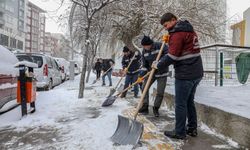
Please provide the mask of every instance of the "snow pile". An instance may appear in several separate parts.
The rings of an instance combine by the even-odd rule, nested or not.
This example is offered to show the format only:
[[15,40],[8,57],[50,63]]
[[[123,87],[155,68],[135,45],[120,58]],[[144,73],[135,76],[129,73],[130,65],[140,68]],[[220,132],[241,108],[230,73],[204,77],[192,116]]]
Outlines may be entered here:
[[[240,116],[245,117],[250,119],[250,99],[249,97],[250,85],[227,86],[221,87],[217,86],[217,87],[213,86],[209,86],[201,84],[197,87],[197,91],[195,97],[195,101],[201,104],[205,104],[205,105],[214,107]],[[166,87],[166,91],[171,94],[174,94],[174,86],[172,83],[171,85]]]
[[0,86],[0,90],[11,88],[16,88],[17,86],[17,84],[13,84],[7,83],[5,84],[1,84]]
[[14,66],[18,61],[18,60],[14,54],[4,47],[0,45],[0,74],[11,75],[16,76],[18,73],[18,69],[16,68],[14,68]]
[[[227,141],[227,143],[231,146],[235,148],[239,148],[239,147],[238,143],[229,138],[226,137],[221,134],[218,133],[214,130],[209,128],[206,124],[202,123],[201,122],[201,127],[200,127],[202,131],[203,131],[208,134],[213,135],[219,138],[225,140],[223,141]],[[217,148],[227,148],[227,145],[215,145],[212,147]]]

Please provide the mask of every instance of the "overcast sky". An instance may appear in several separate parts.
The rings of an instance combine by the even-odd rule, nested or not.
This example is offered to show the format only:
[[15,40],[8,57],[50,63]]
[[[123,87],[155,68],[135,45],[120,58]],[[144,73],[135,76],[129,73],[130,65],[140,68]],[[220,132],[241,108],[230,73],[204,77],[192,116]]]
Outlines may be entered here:
[[[29,0],[32,2],[48,12],[47,18],[46,21],[46,32],[63,32],[61,28],[59,27],[58,19],[57,19],[60,14],[64,12],[64,10],[70,5],[68,5],[61,7],[57,12],[57,10],[60,6],[60,0]],[[239,16],[241,19],[243,16],[243,12],[250,7],[250,0],[227,0],[228,10],[228,16],[229,18],[235,15]],[[69,0],[64,0],[67,1]]]

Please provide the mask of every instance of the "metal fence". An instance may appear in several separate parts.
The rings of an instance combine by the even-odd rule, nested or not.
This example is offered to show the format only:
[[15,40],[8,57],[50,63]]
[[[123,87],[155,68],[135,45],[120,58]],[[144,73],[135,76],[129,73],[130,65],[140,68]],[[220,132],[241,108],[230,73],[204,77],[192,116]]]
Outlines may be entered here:
[[[231,86],[238,85],[240,84],[237,77],[236,67],[236,63],[235,59],[239,54],[243,53],[250,52],[250,47],[235,46],[229,45],[219,44],[215,44],[213,45],[205,46],[201,48],[201,54],[203,62],[204,71],[204,75],[203,79],[201,83],[210,85],[221,86]],[[250,84],[250,77],[248,77],[248,82],[247,80],[246,84]]]

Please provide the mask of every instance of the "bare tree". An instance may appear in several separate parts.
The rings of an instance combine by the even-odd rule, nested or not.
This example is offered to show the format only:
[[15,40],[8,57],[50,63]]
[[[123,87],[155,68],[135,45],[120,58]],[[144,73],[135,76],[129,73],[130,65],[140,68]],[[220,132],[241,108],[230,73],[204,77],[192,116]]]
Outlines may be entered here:
[[78,98],[83,98],[84,94],[85,80],[85,76],[87,68],[87,63],[90,53],[90,44],[91,30],[93,26],[93,23],[95,19],[95,15],[99,12],[106,6],[118,0],[72,0],[72,2],[78,6],[77,10],[78,14],[75,14],[74,17],[76,17],[76,22],[79,23],[80,26],[76,26],[76,29],[80,29],[74,31],[81,31],[80,33],[82,34],[78,35],[78,39],[79,43],[81,46],[83,56],[82,69],[81,79],[80,81]]

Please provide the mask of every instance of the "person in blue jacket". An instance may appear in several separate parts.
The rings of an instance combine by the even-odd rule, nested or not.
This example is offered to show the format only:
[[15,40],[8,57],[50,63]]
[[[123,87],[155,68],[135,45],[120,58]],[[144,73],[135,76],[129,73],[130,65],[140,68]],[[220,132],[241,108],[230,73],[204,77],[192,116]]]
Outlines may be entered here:
[[[154,61],[155,61],[158,54],[160,50],[162,43],[158,42],[154,42],[150,37],[146,36],[144,36],[141,42],[142,47],[143,45],[142,58],[142,65],[141,72],[139,78],[140,81],[142,81],[140,78],[152,69],[151,66]],[[153,108],[153,112],[155,116],[155,117],[159,117],[159,109],[161,105],[163,98],[166,85],[167,81],[168,71],[168,67],[163,67],[156,70],[156,71],[150,83],[150,87],[156,80],[157,82],[157,93]],[[139,111],[139,113],[146,114],[148,114],[149,100],[149,93],[147,90],[147,93],[144,99],[143,105]],[[168,53],[168,47],[169,46],[165,45],[161,57],[162,57]],[[147,81],[145,79],[145,81],[143,84],[143,89],[145,86]]]

